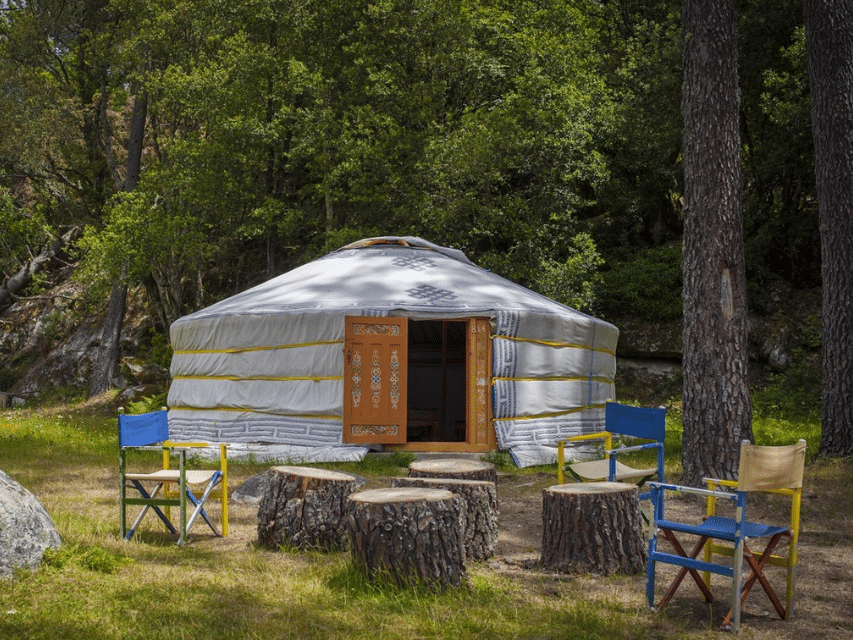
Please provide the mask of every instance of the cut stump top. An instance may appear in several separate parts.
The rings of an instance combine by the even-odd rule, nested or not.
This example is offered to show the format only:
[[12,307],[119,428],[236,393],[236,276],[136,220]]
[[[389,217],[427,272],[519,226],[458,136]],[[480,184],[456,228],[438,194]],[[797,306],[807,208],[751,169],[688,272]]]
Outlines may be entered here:
[[491,470],[495,467],[492,463],[481,461],[465,459],[452,459],[442,459],[413,461],[409,466],[410,469],[427,473],[465,473]]
[[617,482],[589,482],[587,483],[571,483],[549,486],[543,491],[556,494],[577,494],[581,495],[602,494],[625,492],[638,491],[637,486],[629,483]]
[[269,470],[281,474],[324,480],[345,481],[353,481],[356,479],[351,475],[330,470],[309,467],[287,466],[273,466]]
[[369,490],[349,495],[350,500],[360,502],[372,504],[386,504],[425,501],[433,502],[447,500],[453,498],[454,494],[448,490],[440,489],[413,487],[403,488],[386,488]]

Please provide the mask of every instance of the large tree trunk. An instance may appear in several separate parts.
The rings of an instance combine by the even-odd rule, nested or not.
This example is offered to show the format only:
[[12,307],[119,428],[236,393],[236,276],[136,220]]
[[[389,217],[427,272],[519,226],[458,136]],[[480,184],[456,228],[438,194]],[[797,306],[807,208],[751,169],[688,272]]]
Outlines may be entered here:
[[822,253],[823,342],[822,346],[823,404],[821,454],[847,456],[853,453],[853,345],[853,270],[849,264],[853,255],[853,5],[852,1],[803,0],[811,97],[811,108]]
[[[94,363],[92,376],[90,382],[89,397],[94,397],[108,391],[112,386],[112,378],[120,355],[120,339],[126,307],[127,292],[126,269],[123,269],[117,280],[113,283],[99,351]],[[135,97],[128,151],[124,191],[129,192],[136,188],[140,175],[144,133],[147,111],[147,96],[144,91],[139,91]]]
[[119,356],[120,346],[120,337],[126,306],[127,288],[122,279],[114,283],[110,297],[107,314],[104,324],[101,343],[93,367],[89,390],[89,397],[95,397],[109,390],[112,386],[112,379]]
[[684,82],[682,105],[684,121],[685,222],[683,267],[684,325],[684,415],[683,460],[685,484],[698,486],[704,476],[735,478],[741,439],[752,439],[748,377],[746,289],[743,250],[742,199],[739,126],[739,93],[737,71],[735,1],[684,0],[682,9]]

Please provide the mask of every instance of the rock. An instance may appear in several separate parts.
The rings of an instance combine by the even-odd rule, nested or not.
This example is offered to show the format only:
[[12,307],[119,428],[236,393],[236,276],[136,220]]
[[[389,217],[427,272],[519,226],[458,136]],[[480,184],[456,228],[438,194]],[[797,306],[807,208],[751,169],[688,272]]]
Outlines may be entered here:
[[1,470],[0,472],[0,578],[11,578],[16,569],[23,568],[34,570],[40,565],[44,551],[48,548],[58,548],[61,544],[60,536],[52,519],[38,500],[27,490]]
[[236,503],[259,503],[268,485],[268,475],[264,473],[249,478],[230,494],[229,500]]
[[161,387],[154,385],[136,385],[138,386],[127,387],[120,392],[117,399],[120,404],[125,405],[130,403],[137,402],[145,398],[151,397],[156,395],[161,391]]
[[167,369],[139,358],[131,357],[124,357],[120,363],[121,367],[126,370],[130,378],[135,385],[155,385],[164,386],[168,381],[169,373]]

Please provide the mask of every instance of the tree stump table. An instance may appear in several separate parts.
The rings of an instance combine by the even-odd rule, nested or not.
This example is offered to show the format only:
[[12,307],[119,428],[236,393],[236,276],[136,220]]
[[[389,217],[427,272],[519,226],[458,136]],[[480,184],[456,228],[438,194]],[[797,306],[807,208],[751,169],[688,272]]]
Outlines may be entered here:
[[468,459],[452,459],[417,460],[410,463],[408,477],[437,478],[445,478],[488,481],[497,484],[497,472],[494,464],[488,462]]
[[631,575],[644,571],[647,552],[637,486],[619,481],[554,485],[543,490],[543,536],[541,561],[545,568],[564,573],[591,573],[605,575],[620,573]]
[[275,550],[282,546],[304,550],[309,549],[332,550],[343,548],[346,543],[346,516],[349,505],[347,499],[355,490],[356,480],[352,475],[308,467],[274,466],[267,472],[268,484],[261,498],[258,509],[258,544]]
[[347,520],[347,528],[353,560],[371,579],[387,575],[400,586],[423,584],[436,588],[460,586],[466,571],[463,541],[465,521],[464,516],[465,503],[462,497],[443,489],[411,487],[370,490],[352,494],[349,498],[351,506]]
[[498,506],[496,486],[494,482],[487,481],[444,478],[405,477],[392,479],[391,483],[393,487],[419,487],[445,489],[463,497],[466,501],[464,543],[467,559],[476,560],[485,560],[495,555],[498,538]]

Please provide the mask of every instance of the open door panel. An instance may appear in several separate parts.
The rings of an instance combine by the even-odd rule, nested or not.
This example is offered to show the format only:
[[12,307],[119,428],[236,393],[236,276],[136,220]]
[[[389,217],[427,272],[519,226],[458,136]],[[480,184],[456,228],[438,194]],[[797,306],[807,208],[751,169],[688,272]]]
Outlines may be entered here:
[[408,318],[382,318],[353,316],[345,318],[344,365],[344,442],[368,444],[401,444],[406,442],[408,331]]

